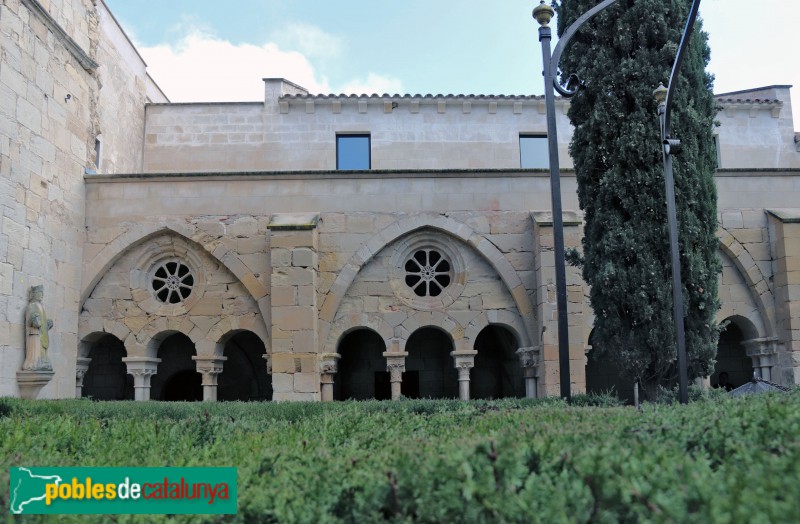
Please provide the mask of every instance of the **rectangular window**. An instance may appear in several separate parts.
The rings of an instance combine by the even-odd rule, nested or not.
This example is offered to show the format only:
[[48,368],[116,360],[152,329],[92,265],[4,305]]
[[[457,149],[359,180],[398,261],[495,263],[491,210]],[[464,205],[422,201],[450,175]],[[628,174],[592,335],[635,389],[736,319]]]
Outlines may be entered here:
[[370,139],[370,134],[341,134],[336,136],[337,144],[337,170],[367,170],[371,169]]
[[721,165],[721,159],[720,140],[719,135],[713,135],[713,142],[716,160],[716,168],[720,169]]
[[521,134],[519,139],[520,149],[520,167],[524,169],[539,168],[549,168],[548,140],[546,135],[529,135]]

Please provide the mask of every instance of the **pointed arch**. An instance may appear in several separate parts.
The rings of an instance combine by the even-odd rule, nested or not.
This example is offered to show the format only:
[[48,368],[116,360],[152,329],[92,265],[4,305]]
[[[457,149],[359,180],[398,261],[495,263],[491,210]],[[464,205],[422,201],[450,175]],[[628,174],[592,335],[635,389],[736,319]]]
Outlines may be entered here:
[[108,243],[101,251],[85,264],[82,279],[83,284],[80,300],[81,307],[102,278],[114,264],[129,250],[157,236],[168,233],[180,236],[191,245],[208,254],[229,270],[244,286],[256,301],[267,295],[268,290],[247,267],[241,260],[236,252],[219,242],[212,236],[192,224],[183,223],[166,225],[150,224],[137,224]]
[[497,272],[510,294],[523,320],[528,339],[533,339],[536,331],[534,318],[535,312],[531,299],[518,274],[506,257],[498,248],[481,234],[465,224],[444,215],[417,215],[398,220],[371,237],[350,259],[340,271],[325,298],[320,312],[321,328],[321,341],[326,341],[337,312],[348,290],[364,265],[384,248],[402,237],[419,230],[429,229],[440,232],[465,243],[476,251]]
[[[758,265],[744,246],[740,243],[724,227],[718,226],[717,235],[719,242],[719,249],[729,257],[737,270],[744,280],[757,311],[758,318],[753,318],[752,314],[748,315],[749,321],[758,326],[763,326],[760,336],[767,337],[776,336],[773,317],[770,313],[769,305],[774,304],[774,297],[766,279]],[[726,304],[723,304],[717,315],[717,319],[723,319],[729,316],[741,315],[741,313],[726,310]]]

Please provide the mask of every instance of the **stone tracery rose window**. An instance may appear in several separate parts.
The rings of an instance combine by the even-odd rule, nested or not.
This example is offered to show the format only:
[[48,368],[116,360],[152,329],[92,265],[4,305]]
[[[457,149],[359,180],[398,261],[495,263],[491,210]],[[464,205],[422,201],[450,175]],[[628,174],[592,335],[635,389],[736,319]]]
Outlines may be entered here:
[[450,283],[452,278],[451,264],[436,249],[419,249],[406,262],[404,268],[406,273],[405,282],[418,297],[438,297]]
[[159,301],[168,304],[177,304],[185,300],[191,295],[194,285],[194,277],[189,267],[181,261],[171,260],[161,263],[154,272],[152,278],[152,286],[155,294]]

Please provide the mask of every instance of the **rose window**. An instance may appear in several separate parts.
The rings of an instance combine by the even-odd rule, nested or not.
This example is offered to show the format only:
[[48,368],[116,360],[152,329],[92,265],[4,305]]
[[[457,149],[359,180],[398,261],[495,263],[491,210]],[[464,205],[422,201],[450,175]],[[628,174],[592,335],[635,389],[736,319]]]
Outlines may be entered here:
[[194,277],[188,266],[178,261],[168,261],[161,264],[154,273],[152,279],[153,290],[157,298],[162,302],[168,304],[177,304],[185,300],[192,292],[194,284]]
[[405,282],[414,292],[418,297],[438,297],[451,281],[451,265],[437,250],[431,249],[417,250],[405,264]]

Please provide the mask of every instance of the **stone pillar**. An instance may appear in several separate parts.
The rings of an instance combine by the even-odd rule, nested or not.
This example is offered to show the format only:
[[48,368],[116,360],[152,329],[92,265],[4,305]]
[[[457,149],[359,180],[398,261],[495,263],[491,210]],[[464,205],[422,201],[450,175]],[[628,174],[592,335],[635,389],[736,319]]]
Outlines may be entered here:
[[269,226],[270,231],[271,291],[270,297],[271,315],[273,400],[321,400],[321,374],[318,365],[318,314],[317,299],[318,259],[318,230],[319,214],[301,214],[277,214],[272,216]]
[[405,371],[405,357],[409,354],[405,352],[384,352],[383,355],[387,361],[387,370],[390,374],[391,394],[392,401],[400,398],[401,394],[402,375]]
[[541,354],[541,348],[537,346],[535,347],[525,347],[519,348],[516,352],[520,359],[522,369],[525,382],[525,386],[526,398],[538,398],[538,381],[539,361]]
[[203,401],[217,401],[217,395],[218,376],[223,370],[224,363],[228,357],[218,356],[213,356],[209,357],[201,356],[192,356],[192,360],[196,361],[196,370],[202,375]]
[[470,371],[474,366],[474,358],[478,351],[468,350],[463,350],[461,351],[455,351],[451,353],[454,359],[454,363],[455,367],[458,371],[459,393],[459,398],[462,400],[470,400]]
[[339,353],[327,353],[320,355],[320,371],[321,393],[321,400],[324,402],[329,402],[334,400],[333,390],[335,375],[338,371],[337,362],[340,357]]
[[[773,282],[774,288],[776,333],[778,338],[779,347],[773,360],[777,373],[771,373],[771,381],[784,385],[800,384],[800,209],[781,209],[779,210],[767,210],[768,224],[773,262],[775,270]],[[761,366],[762,371],[767,366]]]
[[148,357],[125,357],[121,360],[127,365],[127,372],[134,377],[135,400],[140,401],[150,400],[150,385],[151,377],[156,374],[158,365],[162,360],[158,358]]
[[[558,313],[556,296],[554,242],[552,212],[548,211],[540,212],[536,211],[531,213],[534,225],[534,265],[537,291],[536,316],[541,322],[542,341],[531,341],[541,344],[541,354],[539,358],[538,385],[539,392],[544,395],[558,396],[560,392],[559,348],[558,333]],[[586,389],[584,332],[584,284],[579,269],[567,265],[566,271],[569,349],[571,392],[574,394],[585,393]],[[564,239],[565,249],[580,248],[581,231],[582,220],[576,212],[564,211],[562,217],[564,228]]]
[[776,363],[779,347],[778,341],[776,337],[769,337],[749,340],[743,342],[747,355],[752,359],[755,376],[767,381],[773,381],[772,370]]
[[78,357],[76,364],[76,398],[82,398],[82,392],[83,382],[85,375],[88,369],[92,358]]

